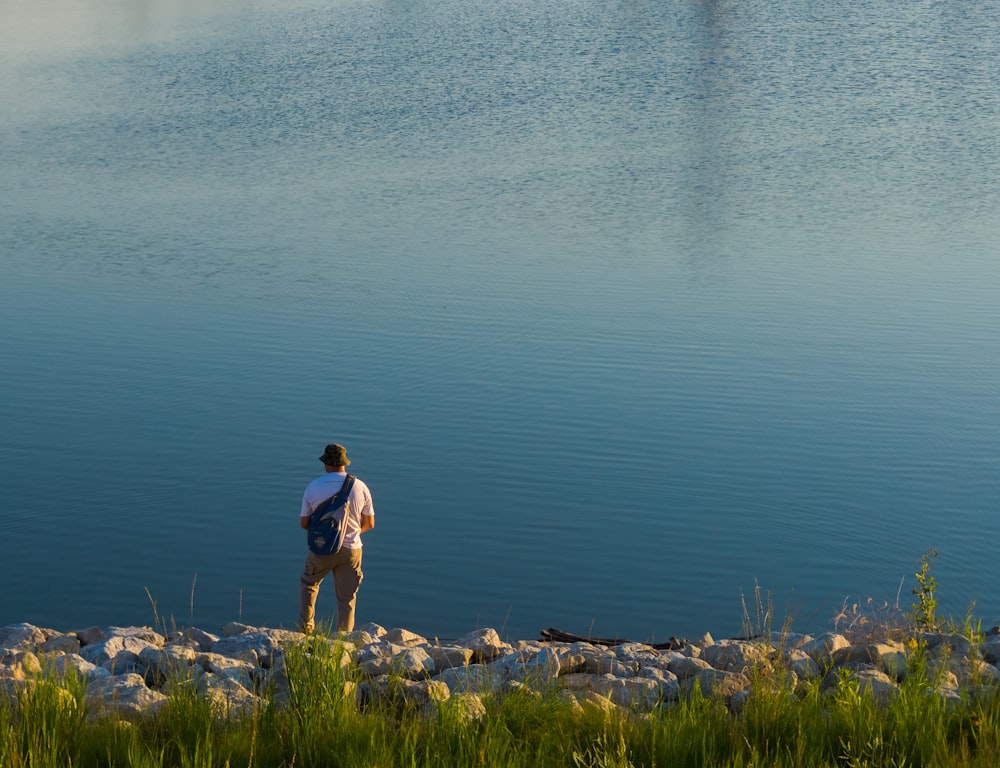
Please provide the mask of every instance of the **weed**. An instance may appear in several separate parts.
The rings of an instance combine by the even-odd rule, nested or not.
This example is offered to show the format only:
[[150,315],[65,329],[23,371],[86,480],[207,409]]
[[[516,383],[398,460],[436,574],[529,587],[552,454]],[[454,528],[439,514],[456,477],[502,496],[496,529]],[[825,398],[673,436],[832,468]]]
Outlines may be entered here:
[[915,574],[918,586],[913,589],[912,593],[918,599],[913,603],[910,615],[916,628],[921,630],[933,632],[939,630],[940,624],[937,614],[937,601],[935,594],[937,587],[936,580],[930,571],[932,561],[939,554],[933,549],[929,549],[921,558],[919,571]]
[[890,639],[904,639],[910,628],[909,618],[898,608],[898,599],[895,605],[886,601],[878,602],[869,596],[862,602],[849,603],[846,598],[833,621],[835,630],[843,635],[852,643],[874,642]]

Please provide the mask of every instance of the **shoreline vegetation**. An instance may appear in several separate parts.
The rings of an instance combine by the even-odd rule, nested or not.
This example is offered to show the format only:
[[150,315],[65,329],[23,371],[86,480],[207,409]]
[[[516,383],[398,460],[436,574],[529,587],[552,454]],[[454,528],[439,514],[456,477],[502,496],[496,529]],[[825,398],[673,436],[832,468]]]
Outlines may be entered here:
[[829,632],[807,635],[771,627],[772,608],[757,590],[752,612],[744,603],[744,637],[671,641],[656,646],[615,639],[585,638],[549,628],[536,640],[504,641],[493,628],[480,628],[448,643],[373,624],[339,635],[327,626],[310,635],[231,622],[217,635],[192,627],[94,627],[65,633],[24,623],[0,627],[0,767],[177,766],[197,768],[325,766],[384,768],[395,766],[631,768],[635,766],[902,768],[906,766],[1000,766],[1000,626],[985,630],[969,611],[961,624],[938,618],[929,553],[923,558],[909,614],[887,606],[844,609]]
[[312,635],[231,623],[219,637],[192,627],[162,633],[149,627],[94,628],[64,634],[23,624],[0,627],[0,766],[456,766],[582,766],[625,768],[629,766],[993,766],[1000,764],[1000,628],[969,632],[957,627],[888,626],[856,621],[845,631],[811,636],[759,627],[750,639],[714,640],[708,636],[669,649],[628,642],[612,645],[547,640],[504,642],[493,629],[480,629],[445,645],[401,629],[387,630],[372,623],[347,635],[320,631]]

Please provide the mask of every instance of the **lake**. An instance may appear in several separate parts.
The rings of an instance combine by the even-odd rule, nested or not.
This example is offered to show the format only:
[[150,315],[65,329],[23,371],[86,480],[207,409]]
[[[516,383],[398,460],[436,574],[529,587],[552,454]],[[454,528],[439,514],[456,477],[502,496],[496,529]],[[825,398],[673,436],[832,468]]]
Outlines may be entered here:
[[[296,516],[325,443],[342,442],[374,496],[378,527],[367,536],[358,618],[446,639],[488,625],[510,638],[533,638],[544,627],[642,640],[739,634],[757,588],[773,605],[774,624],[825,631],[844,604],[911,606],[921,555],[933,548],[941,612],[960,618],[972,603],[987,626],[1000,623],[995,563],[1000,530],[1000,4],[889,0],[838,7],[809,0],[567,0],[354,0],[194,4],[119,0],[12,1],[0,5],[0,360],[0,625],[24,621],[65,630],[96,624],[294,625],[304,541]],[[329,581],[319,596],[320,619],[336,610]]]

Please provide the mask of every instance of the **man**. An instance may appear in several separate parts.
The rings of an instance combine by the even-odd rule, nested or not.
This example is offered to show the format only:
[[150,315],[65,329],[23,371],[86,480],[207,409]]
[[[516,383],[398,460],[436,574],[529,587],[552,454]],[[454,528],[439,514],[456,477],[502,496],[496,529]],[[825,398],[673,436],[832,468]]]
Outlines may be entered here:
[[[356,479],[350,492],[344,522],[344,539],[342,549],[334,554],[318,555],[309,550],[300,580],[300,608],[298,624],[299,631],[309,634],[314,630],[315,604],[321,582],[328,573],[332,573],[337,599],[338,618],[336,630],[350,632],[353,628],[357,592],[363,578],[361,534],[373,528],[375,523],[374,512],[370,490],[361,480]],[[320,458],[325,468],[325,473],[308,484],[304,492],[299,522],[303,529],[308,529],[312,513],[326,501],[338,493],[347,478],[346,468],[350,463],[343,445],[329,444]]]

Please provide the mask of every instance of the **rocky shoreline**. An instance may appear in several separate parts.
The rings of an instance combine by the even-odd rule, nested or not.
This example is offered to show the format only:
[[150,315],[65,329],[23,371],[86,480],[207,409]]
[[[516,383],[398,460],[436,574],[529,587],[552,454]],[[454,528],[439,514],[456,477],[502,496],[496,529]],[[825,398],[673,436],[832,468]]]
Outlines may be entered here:
[[401,628],[388,630],[374,623],[329,640],[281,629],[260,628],[232,622],[217,635],[194,627],[163,633],[149,627],[107,627],[61,632],[24,623],[0,627],[0,694],[12,702],[43,677],[77,675],[86,683],[85,704],[89,716],[134,721],[156,713],[177,685],[191,686],[209,701],[218,718],[252,712],[266,696],[282,707],[293,702],[286,666],[286,652],[293,647],[316,650],[316,643],[329,642],[333,663],[345,671],[345,693],[363,703],[398,700],[433,713],[448,705],[471,720],[485,716],[484,698],[518,692],[535,695],[553,687],[569,707],[650,712],[699,693],[722,698],[736,711],[758,685],[779,682],[795,689],[799,684],[819,682],[822,692],[832,692],[849,682],[883,702],[890,702],[911,672],[914,653],[922,656],[928,694],[950,700],[1000,696],[1000,626],[990,630],[977,642],[959,634],[914,632],[900,639],[854,640],[833,631],[815,636],[790,633],[750,639],[715,640],[707,634],[696,642],[675,642],[672,649],[625,641],[554,641],[546,638],[565,636],[554,629],[542,633],[543,639],[505,642],[493,628],[478,629],[452,642],[438,643]]

